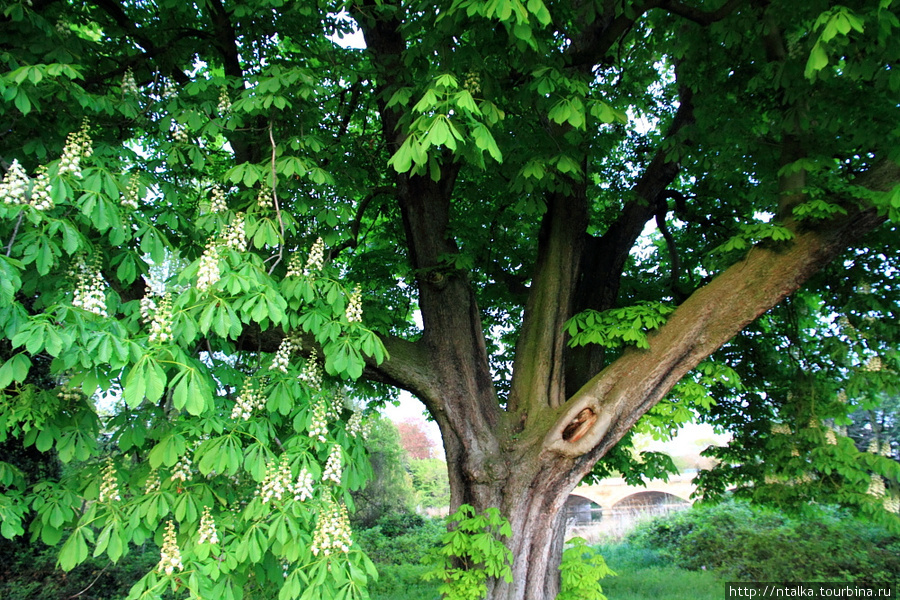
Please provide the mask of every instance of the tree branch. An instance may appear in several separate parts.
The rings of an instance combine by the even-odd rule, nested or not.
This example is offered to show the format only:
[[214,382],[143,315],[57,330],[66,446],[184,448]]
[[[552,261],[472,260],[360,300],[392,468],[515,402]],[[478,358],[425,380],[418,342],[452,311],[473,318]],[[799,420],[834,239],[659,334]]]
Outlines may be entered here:
[[[875,208],[866,208],[813,229],[804,229],[796,222],[788,223],[796,237],[778,247],[754,246],[742,260],[728,268],[688,298],[671,316],[662,328],[649,337],[649,350],[630,349],[578,391],[567,404],[567,408],[586,403],[596,407],[599,413],[612,416],[589,434],[591,448],[584,451],[585,471],[623,436],[643,414],[664,397],[683,376],[758,317],[795,291],[810,277],[861,238],[886,221]],[[889,190],[900,181],[900,166],[885,161],[860,177],[857,184],[880,193]],[[565,454],[573,449],[562,440],[551,435],[544,441],[547,449]]]

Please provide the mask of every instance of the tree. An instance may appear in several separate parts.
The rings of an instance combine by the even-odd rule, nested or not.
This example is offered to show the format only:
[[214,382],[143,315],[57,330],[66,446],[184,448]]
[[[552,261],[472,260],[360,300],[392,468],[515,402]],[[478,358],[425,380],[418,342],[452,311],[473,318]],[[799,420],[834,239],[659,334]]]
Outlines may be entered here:
[[407,457],[401,442],[401,436],[393,423],[386,418],[380,417],[369,422],[371,430],[367,438],[368,454],[373,472],[372,479],[359,491],[354,493],[356,512],[352,517],[353,522],[368,528],[373,527],[380,518],[386,515],[407,515],[412,513],[414,492],[410,476],[407,472]]
[[421,419],[406,419],[396,424],[401,440],[401,444],[411,459],[427,459],[433,457],[433,444],[428,437]]
[[[168,552],[168,569],[147,576],[134,595],[184,584],[203,597],[280,590],[283,599],[305,594],[362,593],[366,562],[345,543],[341,504],[368,474],[351,407],[330,401],[335,386],[352,385],[355,400],[376,402],[392,388],[407,389],[422,401],[443,432],[453,507],[497,508],[510,523],[513,579],[488,579],[491,599],[554,597],[562,544],[559,508],[582,477],[616,468],[628,477],[666,469],[659,459],[635,460],[622,447],[634,426],[663,433],[698,410],[719,424],[758,431],[786,421],[787,389],[758,393],[774,374],[821,382],[807,400],[841,388],[834,382],[877,358],[881,387],[896,381],[896,224],[900,202],[897,159],[898,17],[894,2],[609,0],[297,3],[268,0],[171,2],[33,0],[2,3],[3,98],[0,323],[14,353],[0,368],[0,386],[16,388],[5,398],[4,427],[25,443],[86,464],[81,478],[47,483],[52,503],[27,488],[4,497],[4,515],[36,510],[32,533],[52,543],[67,535],[60,557],[65,568],[87,556],[89,542],[115,560],[132,543],[154,534]],[[847,363],[823,373],[801,354],[817,341],[808,328],[845,314],[852,321],[878,314],[863,349],[833,351]],[[842,454],[842,499],[884,519],[897,519],[865,498],[868,483],[898,476],[894,461]],[[111,463],[99,461],[98,418],[89,401],[100,390],[119,390],[124,405],[104,428],[114,446]],[[294,485],[313,511],[264,493],[300,475],[328,478],[323,486]],[[24,385],[31,363],[46,355],[63,395]],[[201,506],[212,506],[225,538],[215,549],[200,540]],[[772,308],[804,285],[805,321]],[[830,418],[831,400],[808,402],[790,419]],[[208,481],[172,479],[194,443],[193,462]],[[333,40],[358,28],[366,49],[344,48]],[[866,309],[850,301],[863,283],[872,286]],[[142,496],[137,490],[159,475],[164,487]],[[322,551],[327,528],[338,530],[337,543]],[[128,488],[121,508],[112,483]]]

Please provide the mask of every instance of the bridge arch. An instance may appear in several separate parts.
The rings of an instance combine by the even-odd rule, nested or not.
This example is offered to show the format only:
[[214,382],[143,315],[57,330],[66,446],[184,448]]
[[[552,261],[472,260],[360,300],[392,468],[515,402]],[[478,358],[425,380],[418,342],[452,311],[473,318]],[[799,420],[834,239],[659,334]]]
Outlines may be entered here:
[[650,508],[668,505],[679,505],[690,504],[690,501],[679,496],[665,491],[647,490],[633,493],[619,500],[612,505],[612,510]]

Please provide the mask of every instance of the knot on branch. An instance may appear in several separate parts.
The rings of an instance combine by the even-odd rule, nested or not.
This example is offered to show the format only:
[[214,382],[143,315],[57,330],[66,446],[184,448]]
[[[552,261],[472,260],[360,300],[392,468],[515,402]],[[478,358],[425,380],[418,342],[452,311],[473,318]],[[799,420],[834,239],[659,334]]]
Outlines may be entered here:
[[562,431],[562,440],[569,442],[575,442],[579,440],[588,432],[591,427],[597,420],[597,414],[589,407],[581,410],[569,423]]
[[581,397],[570,406],[562,415],[548,433],[544,443],[545,448],[565,456],[576,457],[589,452],[602,438],[607,431],[611,421],[611,415],[603,412],[597,399],[589,397]]

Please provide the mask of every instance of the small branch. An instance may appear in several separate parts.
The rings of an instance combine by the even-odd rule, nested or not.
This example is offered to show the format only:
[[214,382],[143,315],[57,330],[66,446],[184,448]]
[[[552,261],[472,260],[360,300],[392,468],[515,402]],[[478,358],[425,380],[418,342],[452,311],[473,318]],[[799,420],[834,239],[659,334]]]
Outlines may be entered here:
[[671,262],[671,288],[673,291],[677,289],[681,267],[680,266],[680,259],[674,238],[668,228],[666,222],[667,207],[664,198],[660,202],[660,207],[656,214],[656,223],[666,242]]
[[98,574],[96,578],[85,588],[81,591],[73,595],[69,596],[69,598],[76,598],[80,596],[89,590],[99,579],[106,571],[112,563],[111,560]]
[[15,240],[17,236],[18,231],[24,216],[24,210],[20,211],[20,212],[7,248],[6,255],[8,257],[10,257],[12,248]]
[[377,196],[385,194],[393,194],[396,189],[392,186],[380,186],[373,190],[361,200],[357,209],[353,222],[350,223],[351,234],[350,238],[339,244],[330,250],[328,259],[333,260],[339,253],[348,248],[354,248],[358,245],[359,231],[361,224],[361,220],[366,210],[371,203]]
[[271,186],[272,196],[280,229],[281,242],[278,247],[277,260],[273,263],[268,272],[270,276],[283,258],[283,251],[285,240],[285,228],[281,212],[277,191],[276,158],[276,145],[273,134],[273,120],[269,121],[268,133],[271,146],[271,178],[272,176]]

